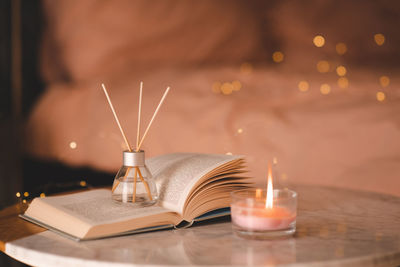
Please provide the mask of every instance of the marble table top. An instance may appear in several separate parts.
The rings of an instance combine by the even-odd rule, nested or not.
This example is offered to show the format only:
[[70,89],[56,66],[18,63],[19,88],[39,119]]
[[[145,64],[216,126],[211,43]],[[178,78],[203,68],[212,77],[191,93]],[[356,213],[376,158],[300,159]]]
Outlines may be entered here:
[[160,266],[185,265],[228,266],[395,266],[400,265],[400,198],[387,195],[334,188],[307,186],[300,186],[295,189],[299,194],[299,204],[296,236],[287,239],[267,241],[246,240],[235,236],[232,232],[230,221],[226,219],[211,223],[204,223],[186,229],[161,231],[93,241],[76,242],[47,231],[6,243],[5,253],[18,260],[34,266],[139,266],[143,265]]

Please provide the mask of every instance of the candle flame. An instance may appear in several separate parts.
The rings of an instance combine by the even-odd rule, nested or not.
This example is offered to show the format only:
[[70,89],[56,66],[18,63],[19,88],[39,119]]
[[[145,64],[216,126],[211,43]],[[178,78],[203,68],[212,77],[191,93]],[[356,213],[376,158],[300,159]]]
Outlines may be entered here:
[[273,189],[272,176],[271,167],[269,163],[268,166],[268,183],[267,187],[266,204],[266,208],[272,209],[273,207]]

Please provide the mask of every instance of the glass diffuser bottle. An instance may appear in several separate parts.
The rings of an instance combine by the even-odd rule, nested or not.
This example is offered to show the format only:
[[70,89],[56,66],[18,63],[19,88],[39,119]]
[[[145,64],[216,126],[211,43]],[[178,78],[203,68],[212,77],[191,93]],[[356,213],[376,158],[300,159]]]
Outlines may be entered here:
[[139,151],[123,151],[123,164],[116,175],[112,189],[112,199],[118,202],[127,203],[139,206],[149,206],[155,204],[158,199],[158,195],[157,188],[151,173],[145,163],[145,152],[141,150]]

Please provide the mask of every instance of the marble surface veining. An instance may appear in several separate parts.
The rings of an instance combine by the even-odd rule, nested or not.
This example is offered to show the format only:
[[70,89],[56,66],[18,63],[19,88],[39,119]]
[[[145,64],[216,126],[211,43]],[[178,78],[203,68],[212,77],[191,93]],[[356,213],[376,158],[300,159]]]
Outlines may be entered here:
[[237,237],[232,233],[230,220],[226,220],[212,223],[205,223],[186,229],[161,231],[100,240],[79,242],[69,240],[48,231],[11,242],[6,244],[6,254],[26,263],[37,266],[92,266],[187,265],[229,266],[400,266],[400,197],[341,189],[306,186],[300,186],[294,189],[299,193],[299,203],[297,223],[297,231],[294,237],[280,240],[266,241],[247,240]]

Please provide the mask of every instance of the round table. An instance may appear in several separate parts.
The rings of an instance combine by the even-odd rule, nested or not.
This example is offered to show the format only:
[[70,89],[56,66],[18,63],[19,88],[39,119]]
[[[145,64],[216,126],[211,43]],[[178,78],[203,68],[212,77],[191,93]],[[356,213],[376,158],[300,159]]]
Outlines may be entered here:
[[[242,239],[233,235],[229,219],[199,224],[186,229],[160,231],[92,241],[75,242],[48,231],[33,234],[5,243],[5,253],[18,260],[33,266],[139,266],[143,265],[162,266],[182,265],[231,266],[350,266],[400,266],[400,198],[388,195],[334,188],[311,186],[298,186],[294,189],[299,193],[299,203],[296,235],[290,238],[278,240],[262,241]],[[5,219],[0,216],[0,222]],[[11,224],[9,230],[14,230]]]

